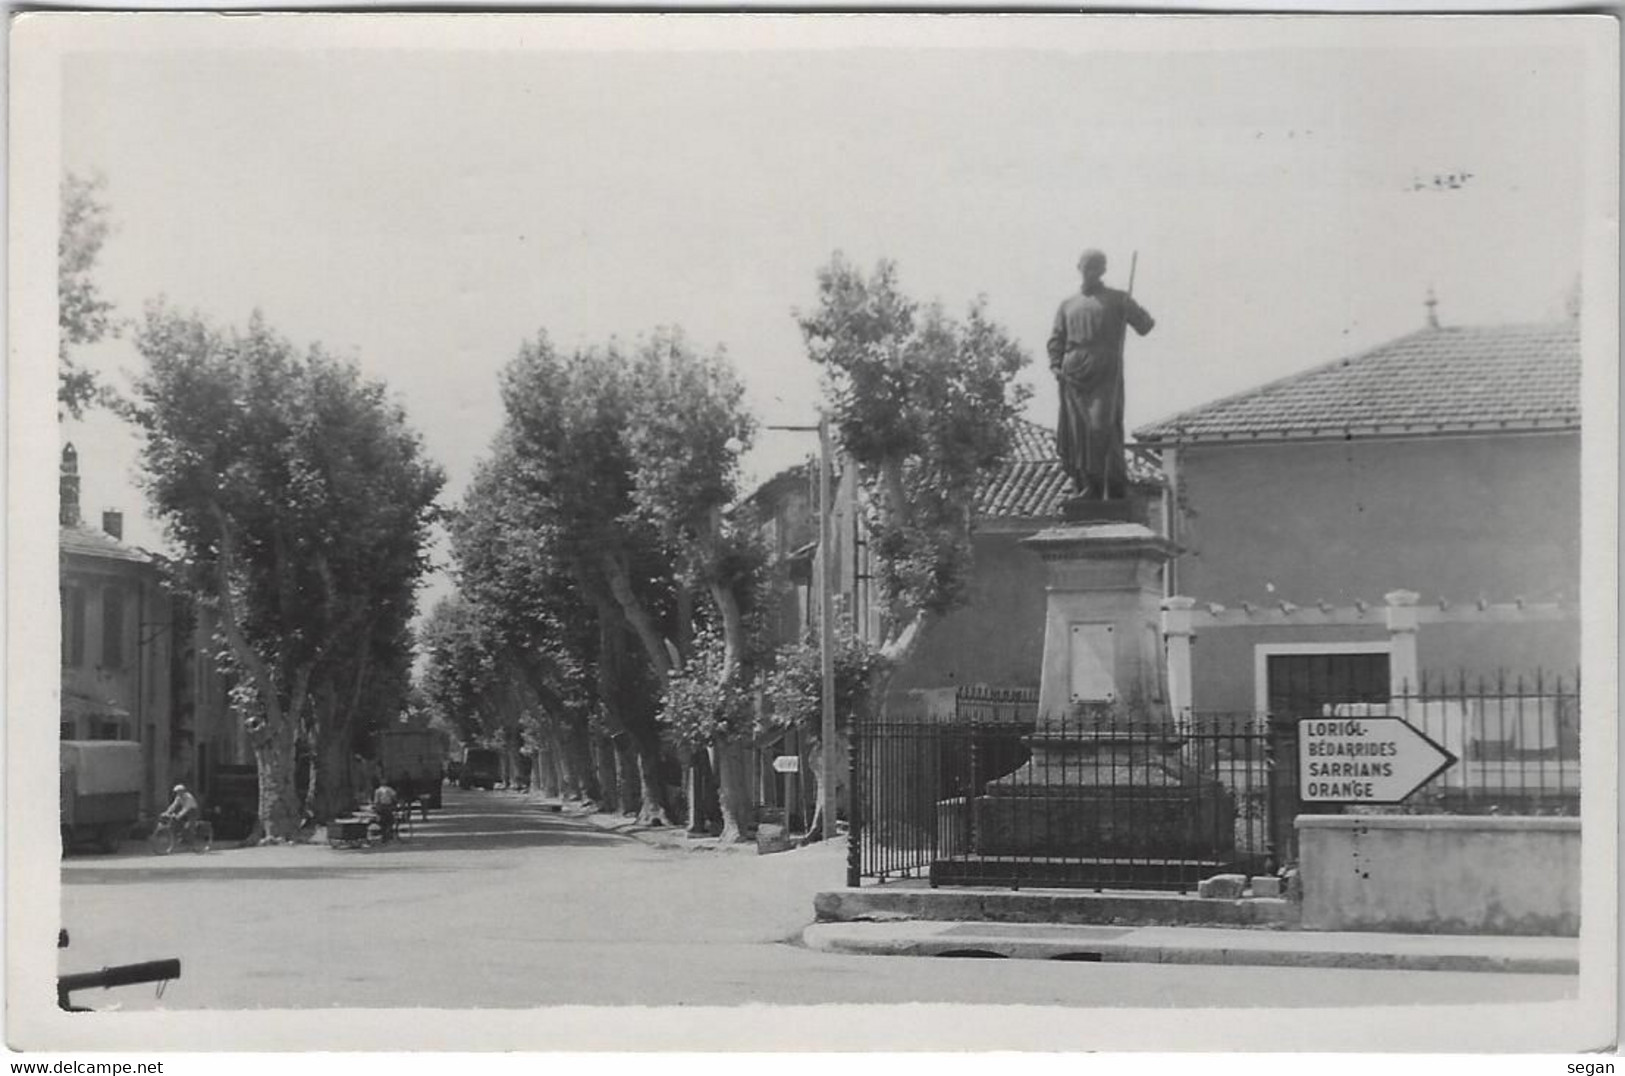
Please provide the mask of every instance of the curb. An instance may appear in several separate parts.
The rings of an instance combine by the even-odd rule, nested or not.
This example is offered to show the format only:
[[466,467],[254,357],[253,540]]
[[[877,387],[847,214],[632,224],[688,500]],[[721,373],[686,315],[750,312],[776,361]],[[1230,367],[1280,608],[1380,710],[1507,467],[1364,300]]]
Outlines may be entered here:
[[690,838],[682,827],[645,827],[624,816],[563,810],[564,816],[584,820],[599,830],[629,838],[652,848],[692,853],[706,852],[737,853],[747,851],[754,853],[757,847],[752,843],[722,846],[712,837]]
[[945,889],[868,887],[825,890],[814,896],[815,917],[821,922],[847,922],[902,919],[962,922],[976,921],[1045,924],[1241,928],[1256,930],[1290,930],[1299,928],[1301,905],[1283,898],[1251,898],[1219,899],[1139,891],[1094,892],[1046,889],[1017,891],[979,887]]
[[1211,928],[1055,927],[934,922],[820,923],[805,928],[801,939],[812,950],[853,955],[998,957],[1016,959],[1124,963],[1193,964],[1391,970],[1547,974],[1578,974],[1578,952],[1576,939],[1520,938],[1482,938],[1459,936],[1359,936],[1286,932],[1230,931]]

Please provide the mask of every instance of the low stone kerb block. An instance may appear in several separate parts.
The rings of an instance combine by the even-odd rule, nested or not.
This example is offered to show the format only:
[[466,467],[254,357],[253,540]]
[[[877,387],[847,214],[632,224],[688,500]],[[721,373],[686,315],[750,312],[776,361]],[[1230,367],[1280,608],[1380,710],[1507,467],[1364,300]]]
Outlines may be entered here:
[[1198,896],[1205,899],[1221,899],[1232,900],[1241,898],[1247,886],[1247,877],[1240,874],[1220,874],[1198,882]]
[[783,826],[769,824],[758,825],[756,836],[758,854],[763,855],[787,851],[789,847],[789,840]]
[[1252,897],[1280,897],[1282,893],[1281,879],[1274,876],[1254,876],[1251,881]]

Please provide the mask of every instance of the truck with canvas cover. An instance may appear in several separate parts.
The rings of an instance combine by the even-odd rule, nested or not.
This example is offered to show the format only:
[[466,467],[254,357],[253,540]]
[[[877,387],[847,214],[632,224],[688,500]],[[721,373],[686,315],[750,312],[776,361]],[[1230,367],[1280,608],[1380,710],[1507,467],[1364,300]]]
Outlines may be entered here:
[[61,741],[59,781],[61,832],[64,852],[77,843],[95,843],[108,852],[114,852],[139,819],[144,765],[140,743],[116,741]]
[[404,803],[416,802],[431,809],[440,809],[443,774],[443,750],[440,734],[430,729],[390,729],[380,733],[378,741],[378,759],[383,777],[396,791]]

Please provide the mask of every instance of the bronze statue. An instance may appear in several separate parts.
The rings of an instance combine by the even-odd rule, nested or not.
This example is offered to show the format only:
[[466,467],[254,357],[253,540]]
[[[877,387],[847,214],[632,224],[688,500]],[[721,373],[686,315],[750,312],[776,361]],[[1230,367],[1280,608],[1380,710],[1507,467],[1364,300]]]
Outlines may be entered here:
[[1123,351],[1127,325],[1143,336],[1154,328],[1154,319],[1126,292],[1110,288],[1101,283],[1108,263],[1104,252],[1087,249],[1077,263],[1082,277],[1082,290],[1066,299],[1059,307],[1047,347],[1051,368],[1058,378],[1061,402],[1056,444],[1062,467],[1081,497],[1093,500],[1115,500],[1127,497],[1127,475],[1124,457],[1124,384]]

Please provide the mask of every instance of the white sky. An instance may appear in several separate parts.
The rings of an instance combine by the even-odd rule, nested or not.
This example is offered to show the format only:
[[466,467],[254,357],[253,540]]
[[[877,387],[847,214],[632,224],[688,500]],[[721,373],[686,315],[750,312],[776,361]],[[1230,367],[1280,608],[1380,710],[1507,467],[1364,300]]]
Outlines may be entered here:
[[[838,248],[863,265],[890,256],[911,293],[959,309],[978,292],[1032,354],[1033,419],[1049,424],[1056,404],[1042,349],[1057,302],[1076,286],[1075,259],[1085,245],[1106,248],[1118,287],[1138,250],[1136,293],[1160,325],[1128,349],[1130,427],[1419,329],[1430,284],[1445,323],[1488,323],[1556,317],[1581,265],[1584,116],[1580,54],[1518,30],[1468,40],[1393,22],[1343,41],[1320,25],[1311,48],[1228,24],[1118,47],[1089,19],[998,20],[1004,44],[976,44],[976,33],[945,34],[958,48],[915,48],[893,19],[883,48],[795,48],[687,49],[551,49],[545,33],[514,34],[512,48],[155,48],[86,52],[64,62],[62,166],[103,175],[117,230],[106,246],[98,279],[126,316],[155,296],[239,326],[257,306],[284,335],[353,355],[396,390],[458,497],[501,418],[496,373],[538,328],[568,347],[678,323],[697,345],[725,344],[749,383],[753,410],[765,422],[810,422],[818,386],[790,312],[813,301],[815,270]],[[128,480],[134,445],[103,416],[63,431],[80,447],[86,517],[123,506],[130,540],[159,543]],[[801,435],[765,433],[748,466],[759,479],[812,448]],[[1413,178],[1465,170],[1474,176],[1459,192],[1408,191]],[[92,350],[90,362],[109,371],[136,365],[133,348],[118,341]]]

